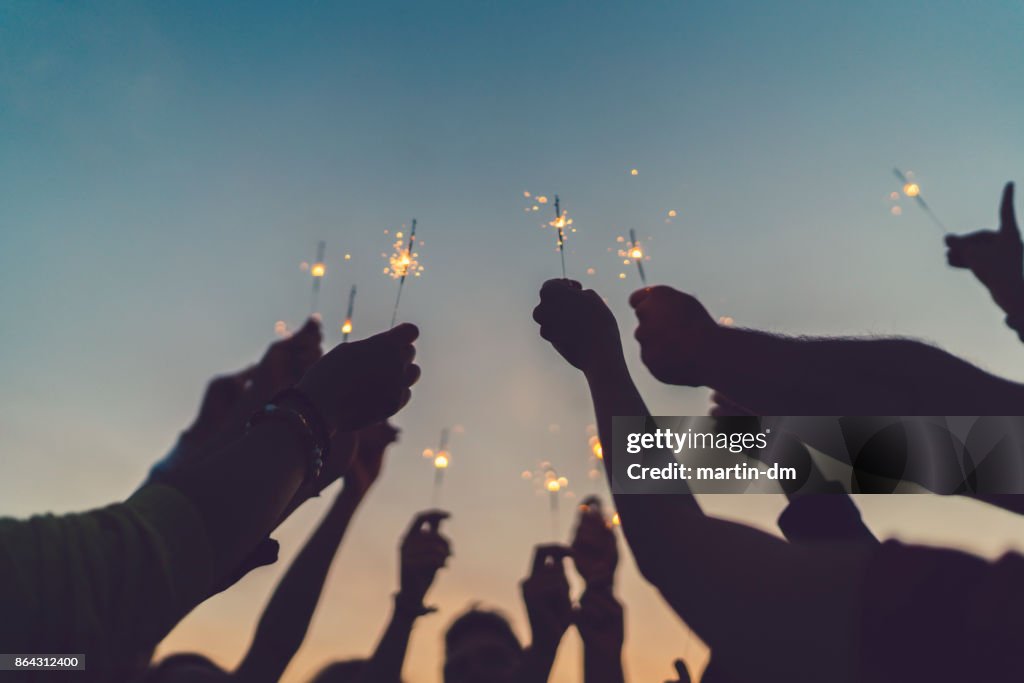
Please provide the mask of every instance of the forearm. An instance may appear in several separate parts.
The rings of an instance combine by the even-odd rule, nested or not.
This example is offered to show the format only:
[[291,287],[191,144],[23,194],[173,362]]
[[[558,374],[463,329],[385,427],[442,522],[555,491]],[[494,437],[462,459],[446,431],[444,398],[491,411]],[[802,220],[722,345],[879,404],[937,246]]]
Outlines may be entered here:
[[523,666],[517,678],[517,683],[545,683],[548,679],[556,657],[558,644],[548,645],[533,643],[525,650],[523,657]]
[[176,485],[196,506],[205,522],[215,555],[214,561],[216,576],[223,576],[234,569],[263,537],[271,530],[305,478],[307,469],[307,458],[301,447],[301,442],[287,424],[270,421],[254,427],[247,433],[212,457],[200,468],[191,473]]
[[[703,516],[694,496],[688,495],[643,495],[615,493],[613,482],[614,443],[612,422],[614,416],[649,416],[649,412],[626,367],[624,358],[616,362],[605,364],[601,369],[586,373],[593,404],[599,436],[603,449],[603,461],[607,479],[612,490],[622,529],[641,571],[650,582],[660,585],[667,577],[669,568],[665,562],[664,537],[651,533],[652,528],[665,529],[665,520],[678,520],[682,523],[694,516]],[[672,458],[669,453],[656,454],[652,457]]]
[[972,365],[933,346],[907,339],[807,339],[779,337],[749,330],[721,328],[708,360],[708,385],[759,415],[918,415],[1005,414],[1024,411],[1024,387],[993,376]]
[[358,499],[342,494],[331,507],[323,520],[297,556],[279,583],[262,615],[249,651],[238,670],[244,680],[259,680],[276,681],[284,671],[303,641],[321,594],[330,566],[358,504]]
[[624,683],[625,679],[622,665],[621,648],[614,650],[609,650],[604,647],[595,646],[584,641],[583,667],[584,671],[584,683]]
[[402,606],[396,598],[390,620],[373,654],[359,678],[360,683],[400,683],[401,675],[413,627],[418,615],[409,608]]

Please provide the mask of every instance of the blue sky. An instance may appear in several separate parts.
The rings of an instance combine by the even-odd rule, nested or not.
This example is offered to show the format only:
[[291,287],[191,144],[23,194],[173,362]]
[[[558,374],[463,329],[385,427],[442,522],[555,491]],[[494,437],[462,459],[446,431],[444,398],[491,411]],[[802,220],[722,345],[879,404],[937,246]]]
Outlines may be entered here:
[[[602,292],[620,319],[632,365],[654,411],[666,414],[704,413],[706,392],[659,387],[637,362],[626,298],[638,280],[607,251],[630,226],[649,242],[648,277],[697,294],[716,315],[787,334],[902,334],[929,339],[994,371],[1019,379],[1020,346],[970,275],[946,268],[940,234],[912,203],[890,216],[893,165],[914,171],[930,204],[947,224],[960,231],[993,226],[1001,183],[1020,176],[1024,157],[1024,7],[1015,2],[778,2],[103,3],[0,2],[0,270],[0,498],[10,514],[87,508],[124,497],[191,416],[206,378],[258,358],[279,318],[298,325],[307,310],[309,279],[298,267],[328,241],[322,308],[334,343],[350,284],[357,283],[356,337],[386,327],[396,287],[381,271],[390,231],[418,217],[425,273],[404,292],[403,317],[421,325],[423,380],[399,424],[406,430],[383,482],[352,533],[308,646],[288,674],[294,681],[331,656],[367,650],[378,625],[347,622],[349,610],[384,615],[397,536],[420,501],[428,506],[431,474],[417,454],[447,425],[462,424],[442,503],[452,509],[457,560],[437,591],[447,611],[417,633],[412,660],[426,670],[436,665],[438,629],[474,597],[505,607],[522,627],[515,593],[531,544],[550,536],[546,509],[517,473],[549,458],[586,494],[586,426],[591,420],[582,380],[538,338],[530,316],[540,282],[560,272],[552,236],[524,211],[523,191],[561,196],[578,229],[567,247],[568,273]],[[1016,521],[960,501],[865,501],[866,514],[883,532],[996,551],[1024,532]],[[254,613],[277,574],[269,572],[197,611],[171,638],[178,648],[216,642],[216,656],[229,663],[244,645]],[[637,678],[665,678],[686,634],[626,564],[622,590],[632,604],[630,666]],[[711,509],[771,528],[781,502],[769,497],[707,501]],[[283,529],[286,561],[318,513],[314,504]],[[571,658],[560,665],[557,680],[576,680]],[[508,531],[499,548],[490,535],[497,526]]]

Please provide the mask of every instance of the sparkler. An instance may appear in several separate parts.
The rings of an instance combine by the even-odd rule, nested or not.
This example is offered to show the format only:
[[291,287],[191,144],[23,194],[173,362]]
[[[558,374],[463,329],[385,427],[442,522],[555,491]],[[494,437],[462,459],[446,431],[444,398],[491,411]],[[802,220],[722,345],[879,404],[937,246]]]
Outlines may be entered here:
[[[636,263],[639,275],[643,285],[646,286],[646,275],[643,266],[643,260],[650,260],[636,237],[635,230],[631,228],[629,231],[629,236],[628,245],[625,238],[621,236],[617,237],[617,242],[626,244],[626,248],[618,250],[618,256],[623,259],[623,264],[627,265],[631,262]],[[619,274],[619,279],[625,279],[625,272]]]
[[644,253],[637,240],[634,229],[630,228],[630,248],[628,253],[629,257],[636,263],[642,284],[646,287],[646,278],[642,262],[644,258]]
[[[903,185],[902,190],[907,197],[913,198],[916,202],[929,217],[936,226],[945,234],[949,232],[945,225],[941,222],[920,194],[920,188],[918,184],[912,181],[899,168],[894,168],[893,172]],[[898,211],[893,213],[898,216]]]
[[435,508],[439,503],[440,495],[444,477],[444,473],[450,465],[451,455],[447,449],[447,445],[449,440],[449,428],[444,428],[441,432],[439,446],[436,452],[430,449],[424,450],[423,455],[426,458],[432,458],[432,462],[435,472],[432,500],[432,504]]
[[392,317],[391,328],[395,326],[400,299],[406,278],[410,273],[417,278],[424,269],[418,262],[418,253],[414,252],[417,221],[413,219],[411,223],[408,246],[403,246],[403,236],[401,232],[396,233],[396,241],[393,246],[395,251],[390,257],[389,266],[384,269],[385,274],[389,274],[392,278],[400,280]]
[[352,285],[349,296],[346,316],[341,328],[343,335],[342,343],[346,343],[353,328],[352,317],[353,316],[354,302],[357,290],[356,285]]
[[316,261],[310,265],[310,273],[313,278],[312,287],[310,316],[317,314],[319,294],[322,280],[326,272],[326,268],[324,263],[325,245],[325,241],[320,241],[318,244]]
[[555,212],[556,218],[553,224],[557,231],[557,243],[561,259],[562,275],[563,279],[566,279],[566,269],[564,251],[565,238],[563,229],[565,221],[563,220],[560,205],[560,198],[555,194]]
[[559,514],[559,493],[568,486],[568,480],[564,477],[559,477],[553,469],[549,467],[545,472],[544,477],[544,489],[549,492],[552,532],[553,536],[557,539],[560,535]]

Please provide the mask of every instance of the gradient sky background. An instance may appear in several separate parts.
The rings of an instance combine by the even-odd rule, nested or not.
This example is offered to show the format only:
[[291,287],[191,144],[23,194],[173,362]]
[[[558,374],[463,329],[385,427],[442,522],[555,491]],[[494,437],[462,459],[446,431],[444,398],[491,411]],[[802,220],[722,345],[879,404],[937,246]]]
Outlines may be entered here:
[[[426,272],[405,290],[402,317],[420,325],[423,378],[398,422],[404,434],[340,553],[313,627],[286,680],[302,681],[330,658],[367,654],[375,641],[396,584],[396,545],[413,512],[430,504],[431,469],[418,453],[436,442],[441,426],[461,424],[443,496],[456,555],[430,596],[444,611],[421,622],[405,670],[412,683],[438,680],[441,630],[457,612],[475,600],[506,610],[527,636],[517,588],[534,542],[551,540],[547,507],[518,473],[551,459],[580,495],[600,489],[587,480],[586,426],[592,419],[583,380],[539,338],[530,316],[540,282],[559,273],[553,238],[523,211],[522,191],[561,195],[578,228],[567,253],[569,272],[606,295],[621,324],[637,379],[655,414],[703,414],[707,392],[658,386],[638,362],[626,296],[639,282],[607,250],[629,226],[650,239],[649,277],[697,294],[715,315],[731,315],[738,324],[793,334],[896,333],[929,339],[996,372],[1023,380],[1022,349],[981,287],[966,273],[946,268],[940,233],[905,199],[902,217],[889,215],[893,165],[915,171],[924,195],[944,221],[958,231],[993,226],[1002,182],[1024,178],[1024,6],[1017,2],[651,2],[384,2],[368,3],[104,3],[0,2],[0,435],[0,498],[4,514],[78,510],[124,498],[192,416],[207,378],[257,359],[279,318],[298,325],[308,308],[309,278],[298,267],[326,239],[328,271],[321,302],[333,343],[350,284],[357,282],[356,337],[387,326],[396,285],[381,273],[388,230],[418,217]],[[1024,522],[968,501],[915,496],[862,499],[867,519],[880,534],[969,548],[989,556],[1024,543]],[[163,652],[196,648],[231,666],[243,651],[272,585],[329,501],[313,501],[279,530],[282,560],[199,608],[169,637]],[[628,608],[627,668],[632,680],[664,680],[673,658],[685,654],[698,668],[707,654],[640,579],[627,553],[620,590]],[[702,498],[708,510],[773,529],[781,496]],[[577,638],[569,636],[557,667],[555,681],[579,680]]]

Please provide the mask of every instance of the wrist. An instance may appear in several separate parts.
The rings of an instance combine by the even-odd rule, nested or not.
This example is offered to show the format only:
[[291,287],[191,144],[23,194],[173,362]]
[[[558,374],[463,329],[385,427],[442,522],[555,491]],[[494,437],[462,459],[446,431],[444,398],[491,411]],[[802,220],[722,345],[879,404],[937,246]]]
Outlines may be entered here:
[[430,613],[434,610],[424,605],[422,597],[405,592],[400,589],[393,597],[393,613],[396,618],[400,618],[412,620]]

